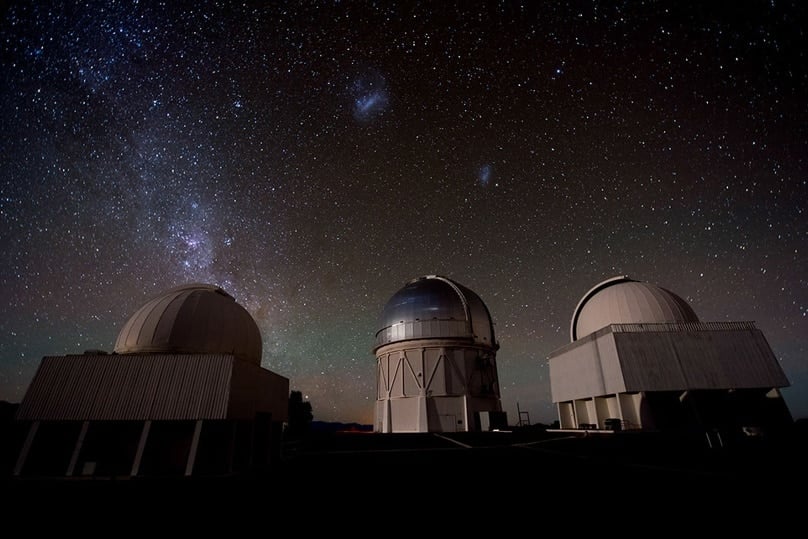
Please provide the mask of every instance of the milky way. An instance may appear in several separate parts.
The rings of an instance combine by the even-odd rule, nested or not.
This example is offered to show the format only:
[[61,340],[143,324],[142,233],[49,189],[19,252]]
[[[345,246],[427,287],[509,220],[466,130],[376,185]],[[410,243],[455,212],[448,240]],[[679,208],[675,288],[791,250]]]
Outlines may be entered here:
[[0,277],[5,297],[0,315],[0,399],[19,401],[43,356],[112,348],[120,327],[148,298],[180,283],[203,282],[221,285],[253,314],[264,336],[264,366],[290,378],[291,388],[304,391],[318,419],[372,422],[375,362],[371,349],[379,315],[387,299],[410,279],[425,274],[444,274],[477,292],[489,306],[501,346],[498,359],[503,405],[515,422],[517,402],[534,423],[553,421],[546,355],[568,341],[569,321],[576,303],[592,285],[620,273],[668,288],[688,300],[702,321],[753,320],[764,332],[792,385],[783,392],[795,417],[808,416],[807,218],[808,138],[807,8],[804,2],[738,3],[659,2],[575,3],[314,2],[114,2],[66,3],[6,1],[0,24],[0,110],[5,134],[0,141]]

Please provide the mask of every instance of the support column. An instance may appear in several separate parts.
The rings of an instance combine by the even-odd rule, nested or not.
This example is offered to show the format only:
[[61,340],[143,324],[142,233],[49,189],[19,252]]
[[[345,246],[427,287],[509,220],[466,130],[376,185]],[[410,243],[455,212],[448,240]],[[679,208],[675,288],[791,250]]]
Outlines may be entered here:
[[429,432],[429,420],[428,411],[427,392],[428,394],[427,386],[429,382],[427,378],[425,351],[424,347],[419,349],[420,375],[419,373],[420,379],[418,381],[420,389],[419,394],[419,431],[424,432]]
[[137,449],[130,476],[138,476],[143,455],[149,434],[152,421],[147,419],[144,423]]
[[418,399],[418,413],[417,428],[419,432],[429,432],[428,416],[427,411],[427,400],[422,387],[421,392],[422,394],[416,398]]
[[383,417],[382,433],[392,433],[391,402],[391,394],[394,381],[394,377],[391,378],[390,359],[391,354],[387,353],[387,372],[384,402],[382,411]]
[[[464,427],[463,431],[467,432],[471,430],[469,426],[469,422],[468,419],[469,415],[468,404],[468,399],[467,394],[463,394],[463,401],[464,423]],[[468,391],[468,387],[466,387],[464,391]]]
[[23,468],[32,444],[39,427],[40,423],[39,421],[34,421],[30,427],[24,443],[17,460],[13,473],[14,476],[19,476]]
[[203,423],[202,419],[196,421],[194,432],[185,471],[185,476],[190,476],[192,475],[196,457]]
[[615,395],[617,403],[618,415],[621,421],[621,429],[624,429],[625,425],[625,419],[623,415],[623,411],[622,406],[621,397],[620,393],[616,393]]
[[592,409],[594,413],[594,420],[593,424],[595,425],[594,429],[600,429],[600,415],[598,410],[598,406],[597,397],[592,397],[590,400]]
[[383,415],[383,426],[382,432],[387,433],[392,433],[391,416],[391,402],[389,392],[384,401],[382,413]]
[[66,476],[71,477],[74,473],[75,467],[77,463],[90,423],[89,421],[84,421],[83,423],[67,469]]

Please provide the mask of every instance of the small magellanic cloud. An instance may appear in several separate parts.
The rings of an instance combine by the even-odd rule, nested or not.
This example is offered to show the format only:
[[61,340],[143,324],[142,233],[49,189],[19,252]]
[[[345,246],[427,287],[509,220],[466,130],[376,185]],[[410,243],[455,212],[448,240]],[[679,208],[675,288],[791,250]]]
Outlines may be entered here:
[[354,118],[361,123],[367,123],[378,117],[387,109],[389,102],[389,95],[386,82],[383,76],[378,73],[371,72],[353,80],[351,91],[352,104]]
[[477,180],[480,186],[486,187],[489,183],[491,179],[493,171],[491,165],[485,164],[480,167],[478,171]]

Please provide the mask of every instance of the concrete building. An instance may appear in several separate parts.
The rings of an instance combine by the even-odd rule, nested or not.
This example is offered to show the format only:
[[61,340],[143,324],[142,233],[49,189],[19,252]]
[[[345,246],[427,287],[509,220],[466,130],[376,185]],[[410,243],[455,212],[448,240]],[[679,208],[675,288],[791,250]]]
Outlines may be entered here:
[[754,433],[791,423],[791,417],[779,391],[790,384],[762,332],[751,322],[701,322],[686,301],[672,292],[654,285],[620,276],[603,281],[587,292],[575,308],[570,327],[571,343],[549,354],[549,365],[552,399],[557,406],[560,426],[566,428],[683,430],[734,433]]
[[194,283],[169,290],[146,303],[125,324],[119,334],[112,354],[92,350],[80,355],[52,356],[44,357],[19,407],[16,414],[17,449],[12,474],[19,476],[118,476],[219,475],[265,467],[279,454],[283,422],[287,420],[289,380],[261,367],[262,342],[258,327],[248,312],[220,287]]
[[434,432],[483,431],[504,426],[506,422],[501,406],[496,361],[497,343],[490,313],[478,295],[456,282],[445,277],[429,275],[412,280],[391,297],[382,312],[373,350],[376,357],[377,394],[374,431],[379,432]]

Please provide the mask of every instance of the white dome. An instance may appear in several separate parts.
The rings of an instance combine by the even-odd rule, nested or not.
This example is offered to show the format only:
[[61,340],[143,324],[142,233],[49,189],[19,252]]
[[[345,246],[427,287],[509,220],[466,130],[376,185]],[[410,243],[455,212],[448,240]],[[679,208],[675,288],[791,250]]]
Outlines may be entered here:
[[649,283],[634,281],[625,276],[619,276],[604,281],[592,288],[581,300],[575,310],[571,324],[571,340],[574,341],[611,324],[634,323],[656,323],[699,322],[698,318],[687,302],[668,290]]
[[190,284],[171,289],[149,301],[134,314],[123,327],[116,340],[114,351],[119,354],[167,353],[180,354],[232,354],[241,359],[260,365],[262,352],[262,342],[260,332],[252,316],[228,294],[219,287],[205,284]]

